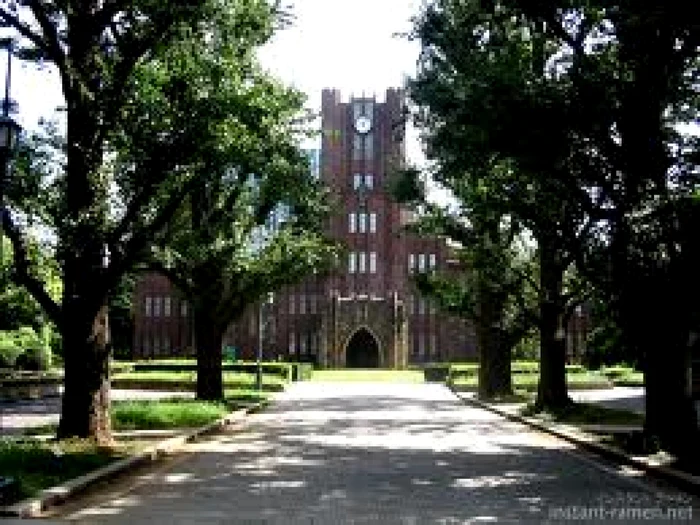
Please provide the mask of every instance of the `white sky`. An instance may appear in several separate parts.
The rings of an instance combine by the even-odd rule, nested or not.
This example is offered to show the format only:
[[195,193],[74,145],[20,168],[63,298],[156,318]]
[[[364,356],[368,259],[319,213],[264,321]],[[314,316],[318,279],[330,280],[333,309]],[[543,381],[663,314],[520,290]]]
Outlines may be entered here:
[[[403,86],[406,76],[413,75],[419,48],[417,44],[395,35],[410,28],[409,20],[419,9],[422,0],[297,0],[291,5],[295,18],[293,26],[278,33],[260,53],[262,64],[280,78],[307,93],[310,108],[320,109],[321,90],[325,87],[340,89],[344,98],[354,94],[375,94],[381,99],[386,88]],[[55,108],[63,104],[60,86],[56,75],[49,70],[37,71],[35,66],[21,64],[18,60],[13,60],[12,97],[20,103],[17,119],[25,128],[35,128],[40,117],[50,118],[55,115]],[[410,129],[407,138],[407,152],[410,160],[419,161],[421,157],[414,131]],[[5,72],[6,59],[4,53],[0,62],[1,72]]]

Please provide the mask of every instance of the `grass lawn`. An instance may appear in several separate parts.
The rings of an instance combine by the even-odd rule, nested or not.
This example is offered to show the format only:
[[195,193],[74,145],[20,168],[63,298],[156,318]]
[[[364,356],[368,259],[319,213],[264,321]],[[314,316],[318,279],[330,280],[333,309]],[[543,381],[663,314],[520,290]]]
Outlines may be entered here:
[[[592,372],[572,372],[567,374],[567,383],[570,388],[574,389],[609,388],[612,384],[609,379],[600,373]],[[514,388],[529,390],[536,390],[539,380],[539,375],[531,373],[515,373],[511,375]],[[478,385],[478,375],[469,375],[467,376],[459,376],[453,380],[453,384],[456,389],[475,389]]]
[[[114,381],[142,382],[156,385],[160,383],[164,385],[172,385],[183,384],[194,387],[196,383],[196,372],[184,371],[128,371],[113,374],[112,379]],[[235,387],[238,389],[251,389],[255,384],[256,377],[254,373],[238,372],[227,372],[223,373],[224,387]],[[272,374],[263,374],[263,389],[270,391],[278,391],[283,389],[286,382],[283,378],[278,375]]]
[[321,382],[381,382],[404,383],[424,383],[424,377],[423,372],[419,370],[400,370],[378,369],[338,369],[334,370],[315,370],[310,381]]
[[7,439],[0,439],[0,473],[18,480],[18,491],[12,501],[17,501],[34,495],[41,490],[51,487],[96,469],[124,456],[133,450],[129,447],[119,447],[112,449],[97,447],[93,442],[84,440],[73,440],[56,443],[44,442],[19,442]]
[[625,410],[608,408],[590,403],[575,402],[567,407],[555,412],[538,412],[535,408],[534,404],[530,404],[524,408],[521,414],[525,416],[536,417],[546,420],[566,423],[579,424],[599,424],[622,425],[642,425],[644,421],[644,415]]

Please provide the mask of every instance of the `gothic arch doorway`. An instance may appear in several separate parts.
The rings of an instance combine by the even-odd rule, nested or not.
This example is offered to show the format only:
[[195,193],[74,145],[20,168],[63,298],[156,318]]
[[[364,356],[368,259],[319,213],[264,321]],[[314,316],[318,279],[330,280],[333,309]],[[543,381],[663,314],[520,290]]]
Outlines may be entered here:
[[365,328],[361,328],[351,337],[347,345],[346,352],[346,368],[379,368],[379,346],[375,337]]

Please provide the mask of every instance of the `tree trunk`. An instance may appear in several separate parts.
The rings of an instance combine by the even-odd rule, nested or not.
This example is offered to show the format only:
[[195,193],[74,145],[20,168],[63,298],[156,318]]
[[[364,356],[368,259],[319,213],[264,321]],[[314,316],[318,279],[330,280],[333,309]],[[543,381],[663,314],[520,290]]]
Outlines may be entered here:
[[64,304],[64,315],[67,320],[61,328],[64,352],[64,389],[60,422],[58,429],[58,438],[78,437],[95,439],[99,444],[111,444],[112,440],[110,413],[110,400],[108,323],[107,306],[102,307],[94,316],[88,309],[72,308],[71,301],[67,300]]
[[691,347],[678,335],[684,332],[671,318],[660,316],[653,325],[659,328],[652,333],[647,333],[643,341],[645,385],[645,407],[646,411],[645,434],[658,438],[663,448],[677,456],[684,462],[694,461],[697,468],[700,462],[697,449],[700,438],[700,433],[692,393]]
[[197,361],[196,399],[214,401],[224,399],[222,359],[222,343],[224,331],[213,319],[213,315],[208,312],[195,309],[194,315],[195,331],[195,350]]
[[494,299],[482,289],[480,296],[480,314],[476,326],[476,333],[478,342],[480,359],[478,393],[480,399],[490,399],[495,397],[512,395],[511,362],[511,348],[503,336],[500,326],[502,320],[502,312],[495,311]]
[[566,358],[565,333],[562,324],[563,317],[562,292],[563,272],[556,260],[556,251],[547,240],[540,242],[539,252],[540,264],[540,367],[538,391],[536,405],[541,409],[558,409],[571,403],[567,390],[566,377]]

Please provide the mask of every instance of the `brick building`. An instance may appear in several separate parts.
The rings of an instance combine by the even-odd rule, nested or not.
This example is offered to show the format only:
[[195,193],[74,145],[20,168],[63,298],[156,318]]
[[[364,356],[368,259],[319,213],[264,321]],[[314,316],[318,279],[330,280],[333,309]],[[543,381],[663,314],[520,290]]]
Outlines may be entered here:
[[[327,367],[404,367],[409,364],[475,358],[476,350],[472,331],[464,322],[444,315],[429,301],[419,296],[411,284],[410,276],[413,272],[445,269],[450,264],[448,248],[443,239],[413,236],[403,230],[411,214],[393,201],[389,192],[393,173],[404,164],[403,91],[388,88],[383,101],[372,97],[353,98],[344,103],[338,90],[324,90],[322,94],[322,144],[320,152],[310,152],[312,167],[332,191],[336,211],[329,220],[328,231],[334,238],[342,240],[348,250],[343,269],[326,278],[311,276],[302,283],[276,292],[272,302],[254,306],[227,331],[224,344],[236,347],[243,358],[253,358],[261,340],[265,357],[312,361]],[[191,354],[193,347],[191,317],[186,304],[164,277],[146,274],[137,287],[133,350],[136,358]]]

